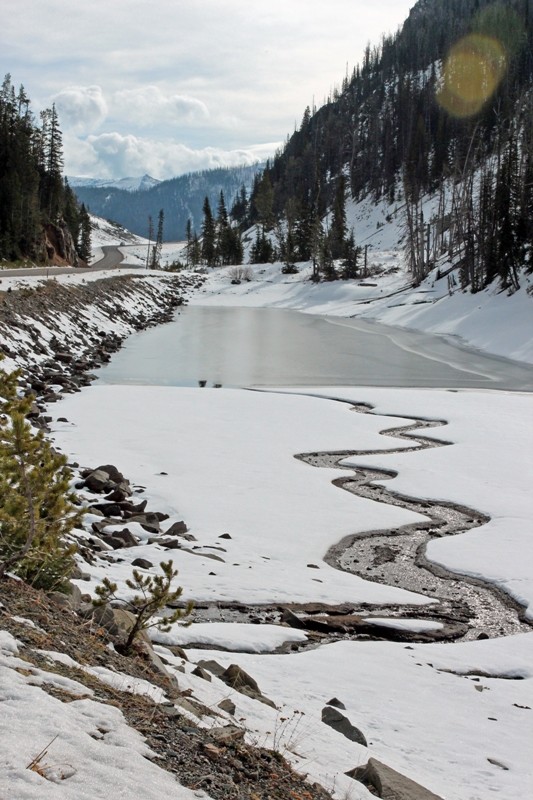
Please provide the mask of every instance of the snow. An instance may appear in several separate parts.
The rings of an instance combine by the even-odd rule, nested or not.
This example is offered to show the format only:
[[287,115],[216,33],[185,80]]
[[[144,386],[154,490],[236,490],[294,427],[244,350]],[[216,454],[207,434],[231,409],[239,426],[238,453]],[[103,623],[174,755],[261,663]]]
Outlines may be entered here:
[[444,627],[442,623],[428,620],[401,618],[396,618],[370,617],[363,620],[368,623],[388,627],[399,630],[405,630],[413,632],[421,632],[438,630]]
[[177,645],[182,646],[207,646],[213,648],[221,647],[236,652],[264,653],[273,651],[285,643],[292,642],[304,642],[307,638],[305,632],[268,624],[254,625],[238,623],[210,622],[212,623],[194,623],[188,627],[173,626],[172,630],[168,632],[162,632],[153,627],[150,631],[150,638],[156,643],[167,646]]
[[[203,601],[238,600],[249,603],[326,602],[409,603],[414,612],[405,619],[368,614],[367,621],[425,633],[439,624],[416,618],[416,605],[432,600],[332,570],[322,560],[327,548],[350,532],[394,526],[420,516],[359,498],[330,485],[340,470],[313,468],[293,458],[295,453],[353,449],[376,451],[347,461],[399,472],[386,486],[405,494],[462,503],[488,514],[492,521],[473,531],[432,541],[427,555],[439,564],[493,581],[532,609],[533,596],[533,539],[529,528],[533,511],[529,480],[533,464],[532,396],[524,393],[331,387],[280,393],[162,387],[95,386],[62,401],[62,410],[73,425],[54,424],[55,440],[81,464],[114,463],[135,483],[148,487],[150,506],[171,514],[164,526],[184,518],[197,541],[171,552],[186,596]],[[374,756],[449,800],[486,800],[488,795],[510,800],[531,784],[530,743],[533,730],[533,636],[529,634],[469,643],[409,645],[384,642],[343,642],[288,655],[268,655],[284,641],[295,641],[301,632],[270,625],[241,625],[214,621],[155,635],[158,651],[175,669],[182,688],[190,688],[210,708],[230,695],[250,742],[276,748],[304,772],[332,790],[335,797],[369,798],[368,792],[343,774]],[[257,680],[262,692],[276,703],[277,711],[235,692],[214,677],[210,684],[190,674],[197,660],[211,658],[226,666],[236,662]],[[447,426],[426,430],[423,435],[450,442],[450,446],[407,452],[408,442],[378,433],[392,426],[389,414],[395,414],[394,426],[411,423],[407,416],[447,420]],[[371,743],[367,751],[321,723],[321,709],[334,694],[347,706],[345,713]],[[105,573],[122,587],[132,557],[148,557],[154,564],[170,555],[144,541],[120,564],[106,566]],[[330,396],[375,405],[375,414],[355,414]],[[83,581],[84,592],[102,578],[102,566],[82,565],[92,582]],[[171,655],[167,645],[202,646],[188,651],[190,663]],[[380,453],[392,447],[401,452]],[[139,408],[150,409],[141,418]]]
[[[157,800],[166,794],[177,800],[209,799],[203,792],[193,792],[179,785],[173,777],[150,761],[154,756],[139,734],[127,725],[122,714],[117,708],[87,698],[91,691],[80,684],[50,672],[28,669],[28,663],[17,657],[18,648],[14,638],[0,630],[0,685],[2,754],[0,758],[0,782],[7,796],[19,800],[106,800],[111,797],[129,800],[142,794],[143,800]],[[60,688],[82,698],[63,703],[35,684],[37,672],[42,678],[42,683]],[[42,750],[46,750],[34,769],[29,766]]]
[[[530,488],[533,461],[532,394],[504,392],[327,387],[280,393],[162,387],[97,385],[62,400],[61,413],[70,423],[53,423],[54,443],[82,465],[116,464],[134,484],[145,486],[150,508],[170,514],[162,528],[184,518],[196,539],[169,553],[144,534],[139,547],[121,550],[122,563],[80,565],[89,578],[78,583],[88,593],[107,575],[124,593],[133,558],[146,557],[155,564],[172,557],[187,599],[211,603],[234,601],[250,604],[308,602],[368,604],[365,621],[426,633],[440,624],[417,618],[417,608],[431,603],[431,598],[367,581],[330,568],[323,559],[327,549],[348,534],[393,527],[424,518],[419,515],[343,492],[330,483],[341,470],[314,468],[294,458],[296,453],[352,450],[373,452],[345,460],[352,465],[373,466],[398,473],[386,487],[408,495],[464,504],[491,517],[487,524],[462,534],[432,540],[427,557],[449,569],[491,581],[521,602],[533,620],[533,499]],[[212,708],[229,696],[237,706],[235,720],[245,727],[248,742],[277,749],[305,773],[330,789],[337,800],[368,800],[370,793],[343,773],[374,756],[448,800],[512,800],[532,794],[533,634],[454,644],[410,644],[374,641],[346,641],[284,655],[274,652],[285,642],[304,642],[304,633],[276,625],[246,625],[220,621],[173,628],[168,634],[152,631],[158,652],[175,672],[181,687]],[[147,759],[149,749],[116,709],[96,702],[82,684],[29,666],[16,639],[0,630],[1,780],[16,800],[124,798],[158,798],[165,794],[179,799],[206,795],[187,791]],[[362,239],[372,243],[371,262],[384,271],[365,280],[311,285],[308,264],[295,276],[282,276],[279,265],[254,265],[254,280],[231,286],[229,269],[210,270],[206,286],[192,299],[197,305],[273,306],[339,317],[358,315],[395,325],[454,336],[478,348],[533,363],[533,318],[527,285],[508,299],[493,287],[477,294],[447,293],[447,284],[432,277],[415,290],[407,289],[398,254],[387,249],[398,232],[376,227],[385,210],[352,209]],[[191,674],[197,661],[211,658],[226,667],[235,662],[252,675],[275,709],[231,689],[214,676],[211,683]],[[392,425],[388,414],[396,415],[393,426],[411,423],[410,417],[447,420],[447,426],[424,431],[425,436],[450,442],[449,446],[406,452],[410,442],[379,434]],[[321,710],[334,695],[347,706],[343,713],[365,734],[370,747],[358,746],[322,723]],[[118,689],[145,692],[159,703],[158,689],[103,667],[92,673]],[[26,767],[58,732],[45,759],[48,780]],[[332,397],[372,404],[375,414],[355,414]],[[65,704],[43,691],[48,682],[79,698]],[[372,605],[410,605],[409,617],[397,618]],[[175,644],[190,647],[186,662],[167,649]],[[210,715],[199,724],[215,725]],[[139,243],[138,260],[147,244]]]

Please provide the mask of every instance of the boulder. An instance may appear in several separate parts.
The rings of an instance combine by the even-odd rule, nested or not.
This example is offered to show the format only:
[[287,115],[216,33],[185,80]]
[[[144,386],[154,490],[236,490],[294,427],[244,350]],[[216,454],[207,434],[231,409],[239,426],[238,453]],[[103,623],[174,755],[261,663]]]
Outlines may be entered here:
[[133,567],[137,567],[143,569],[150,569],[154,566],[153,563],[146,559],[140,558],[136,558],[131,562]]
[[188,529],[187,524],[183,521],[177,521],[170,526],[165,532],[166,535],[178,536],[182,534],[187,533]]
[[327,706],[322,709],[322,721],[327,725],[343,735],[348,739],[366,747],[368,746],[366,738],[360,730],[353,725],[348,718],[341,714],[339,710],[331,706]]
[[232,664],[219,676],[222,681],[231,687],[237,690],[241,690],[243,687],[247,687],[260,694],[260,690],[256,681],[238,665]]
[[120,473],[116,466],[107,464],[109,465],[102,465],[96,468],[96,470],[105,472],[108,476],[108,480],[109,480],[114,484],[121,484],[127,482],[122,473]]
[[236,712],[236,705],[230,698],[226,698],[219,702],[217,707],[223,711],[233,716]]
[[366,786],[371,792],[384,800],[442,800],[442,798],[415,782],[375,759],[371,757],[367,764],[356,768],[345,774]]
[[100,493],[108,489],[110,482],[108,473],[102,470],[98,469],[91,472],[85,479],[85,484],[87,488],[96,493]]

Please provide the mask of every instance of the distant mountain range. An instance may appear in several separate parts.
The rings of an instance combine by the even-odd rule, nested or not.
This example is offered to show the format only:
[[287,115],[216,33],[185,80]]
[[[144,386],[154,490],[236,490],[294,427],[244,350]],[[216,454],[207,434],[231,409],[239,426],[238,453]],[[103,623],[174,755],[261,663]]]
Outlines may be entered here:
[[81,187],[90,188],[111,188],[118,189],[130,192],[135,191],[144,191],[152,188],[161,182],[147,174],[140,177],[128,177],[120,179],[107,179],[91,178],[75,176],[67,176],[68,183],[72,188],[76,190]]
[[117,222],[138,235],[147,236],[149,215],[156,225],[160,209],[164,210],[164,241],[184,240],[187,221],[191,220],[193,228],[200,233],[203,216],[202,210],[205,198],[208,197],[215,214],[222,190],[228,211],[243,184],[249,196],[256,175],[265,167],[259,163],[255,165],[227,168],[220,168],[199,172],[190,173],[165,181],[158,181],[146,175],[141,178],[127,178],[117,181],[71,178],[69,182],[79,201],[85,204],[91,214]]

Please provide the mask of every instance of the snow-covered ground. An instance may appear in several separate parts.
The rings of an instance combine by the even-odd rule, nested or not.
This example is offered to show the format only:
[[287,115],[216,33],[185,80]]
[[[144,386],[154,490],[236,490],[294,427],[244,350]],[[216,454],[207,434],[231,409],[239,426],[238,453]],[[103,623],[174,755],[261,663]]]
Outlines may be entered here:
[[[463,534],[432,541],[428,549],[429,558],[454,570],[486,578],[522,601],[533,619],[533,504],[530,488],[533,460],[532,395],[515,393],[323,387],[307,394],[162,387],[97,385],[64,399],[51,413],[69,420],[52,424],[56,445],[82,464],[114,463],[135,484],[145,486],[150,506],[171,514],[166,526],[184,518],[197,541],[171,553],[187,598],[255,603],[302,601],[411,604],[409,629],[422,628],[416,609],[429,606],[431,597],[373,583],[332,569],[322,561],[327,548],[347,534],[420,520],[419,515],[344,493],[330,483],[341,471],[313,468],[293,458],[296,453],[325,450],[383,450],[408,447],[407,441],[380,436],[380,430],[403,424],[387,414],[446,419],[449,425],[424,434],[451,442],[449,446],[419,451],[359,456],[350,462],[399,472],[387,485],[407,495],[461,502],[492,517],[490,523]],[[273,625],[238,626],[220,621],[158,635],[157,651],[176,667],[181,688],[190,688],[210,707],[229,696],[237,705],[235,719],[247,728],[247,740],[279,750],[314,780],[320,780],[340,800],[368,800],[370,793],[343,773],[374,756],[449,800],[512,800],[532,794],[531,743],[533,739],[533,634],[457,644],[406,645],[371,641],[342,642],[292,655],[271,654],[281,642],[301,640],[301,632]],[[446,281],[428,281],[419,288],[395,295],[407,282],[394,251],[374,252],[370,260],[391,271],[380,278],[314,285],[307,281],[309,266],[295,276],[281,276],[280,265],[253,266],[253,281],[231,285],[229,268],[210,271],[206,285],[191,300],[196,304],[270,306],[341,316],[364,316],[399,325],[455,335],[480,348],[533,363],[533,301],[524,289],[507,299],[492,289],[475,295],[447,294]],[[114,710],[95,711],[92,698],[65,704],[61,711],[20,673],[13,641],[3,637],[3,704],[16,734],[6,762],[17,763],[17,746],[29,754],[26,730],[31,724],[43,739],[47,716],[62,713],[59,723],[72,732],[72,747],[83,749],[79,782],[96,760],[105,791],[124,769],[120,747],[112,774],[108,749],[97,741],[89,754],[83,742],[97,712],[132,752],[148,798],[175,793],[141,756],[143,744],[124,728]],[[224,665],[237,662],[257,680],[263,693],[277,704],[276,710],[232,690],[213,676],[211,684],[191,674],[196,660],[210,658]],[[8,773],[19,798],[101,797],[71,783],[47,784],[44,796],[30,770]],[[125,561],[107,566],[104,573],[123,587],[133,558],[144,557],[156,564],[170,556],[133,523],[130,530],[144,539],[140,546],[120,552]],[[369,740],[368,749],[348,740],[322,723],[320,710],[335,695],[346,705],[345,713]],[[189,651],[193,663],[185,664],[168,649],[169,643],[202,643],[202,649]],[[377,415],[358,415],[330,396],[374,404]],[[81,565],[92,580],[80,583],[86,592],[104,577],[102,565]]]
[[[386,416],[353,414],[346,405],[327,399],[328,395],[374,404],[378,412],[447,419],[447,427],[434,429],[434,437],[451,441],[451,446],[413,452],[356,457],[350,461],[399,471],[391,486],[405,494],[467,503],[492,517],[490,523],[468,533],[433,541],[427,554],[439,564],[493,581],[527,605],[533,601],[533,541],[529,524],[533,514],[529,480],[533,466],[532,397],[528,394],[462,391],[320,388],[318,397],[263,392],[157,387],[95,386],[62,402],[61,411],[70,423],[54,423],[55,442],[82,463],[110,462],[125,470],[134,482],[148,486],[152,505],[171,514],[168,524],[184,518],[196,540],[194,554],[180,549],[171,552],[187,597],[199,600],[286,603],[292,601],[412,603],[410,629],[417,628],[416,607],[432,600],[332,570],[321,560],[327,548],[347,533],[394,526],[418,517],[408,512],[352,496],[331,485],[339,470],[317,470],[293,458],[298,451],[405,448],[407,442],[378,435],[392,423]],[[335,694],[346,706],[348,716],[371,740],[370,753],[450,800],[510,800],[531,784],[530,743],[533,732],[533,634],[459,645],[418,645],[412,649],[393,643],[345,642],[291,656],[265,655],[283,639],[294,640],[300,632],[263,626],[224,625],[223,621],[156,635],[161,648],[170,643],[198,642],[216,649],[194,651],[194,660],[212,657],[224,665],[237,662],[258,680],[262,691],[281,708],[278,713],[236,693],[231,694],[252,740],[281,748],[303,770],[336,790],[338,798],[369,796],[342,773],[367,760],[368,751],[327,728],[320,720],[320,709]],[[122,554],[126,560],[105,570],[119,585],[129,573],[130,558],[145,557],[156,563],[169,557],[167,552],[146,543]],[[205,699],[226,696],[228,689],[214,678]],[[102,578],[101,567],[82,565],[94,582]],[[492,677],[459,677],[474,670]]]

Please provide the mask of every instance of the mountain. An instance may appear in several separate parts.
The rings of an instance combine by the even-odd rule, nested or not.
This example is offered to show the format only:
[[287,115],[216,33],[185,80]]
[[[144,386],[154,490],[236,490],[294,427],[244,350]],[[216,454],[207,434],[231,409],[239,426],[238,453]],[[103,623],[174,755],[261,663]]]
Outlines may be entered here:
[[346,221],[346,204],[369,199],[388,203],[392,210],[401,208],[404,220],[406,256],[414,281],[420,281],[434,266],[456,267],[460,284],[476,291],[498,278],[503,288],[517,288],[519,269],[532,267],[533,235],[533,0],[512,0],[500,5],[487,0],[419,0],[396,35],[384,37],[380,45],[366,50],[363,62],[319,110],[306,108],[299,126],[256,183],[252,197],[250,222],[260,222],[264,229],[271,229],[275,220],[284,220],[286,261],[312,258],[318,262],[317,277],[337,277],[332,260],[356,253],[357,241],[350,244]]
[[77,189],[81,187],[94,188],[112,188],[124,190],[129,192],[136,191],[144,191],[154,187],[161,182],[147,174],[140,177],[128,177],[120,179],[107,179],[89,178],[73,176],[67,176],[68,183],[72,188]]
[[116,186],[79,185],[71,184],[80,202],[84,203],[94,215],[114,220],[138,235],[146,236],[148,229],[148,217],[157,220],[160,209],[164,210],[164,239],[168,241],[184,239],[187,222],[190,218],[194,229],[200,230],[204,200],[207,195],[212,206],[216,209],[221,190],[229,207],[243,186],[249,195],[255,177],[264,165],[257,165],[215,169],[191,173],[158,183],[146,189],[127,190]]

